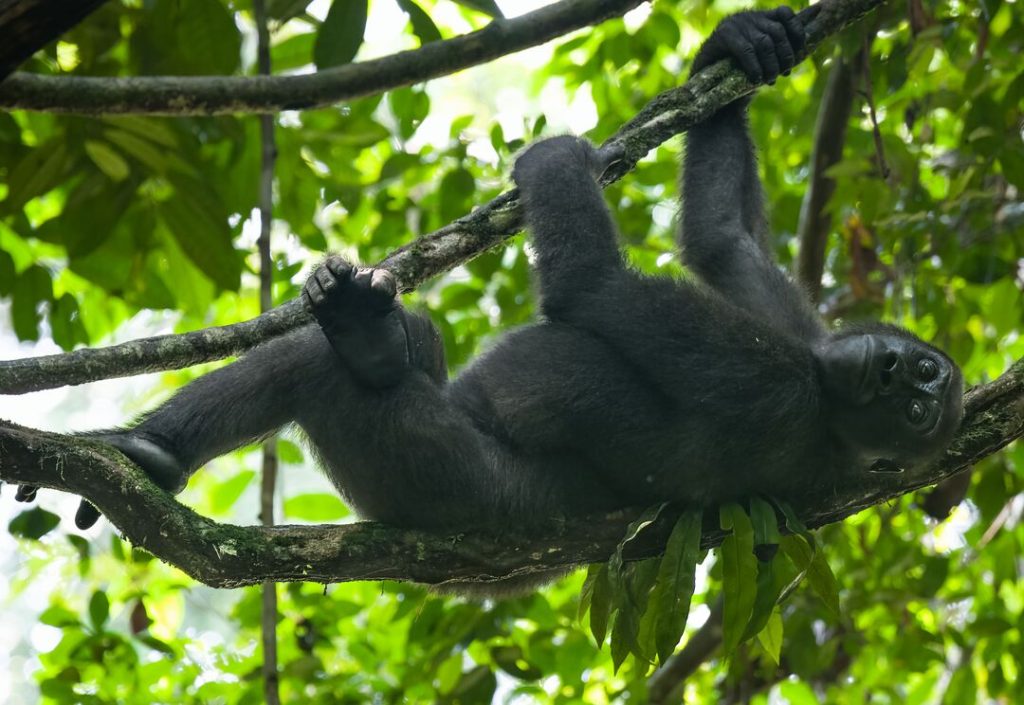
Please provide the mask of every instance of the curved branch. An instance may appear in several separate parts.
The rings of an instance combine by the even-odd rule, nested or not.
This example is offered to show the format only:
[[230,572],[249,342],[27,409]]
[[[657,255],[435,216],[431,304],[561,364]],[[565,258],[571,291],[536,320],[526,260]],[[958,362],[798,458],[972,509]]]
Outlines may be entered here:
[[61,76],[15,73],[0,84],[0,108],[78,114],[209,115],[274,112],[322,107],[443,76],[546,42],[564,34],[623,14],[643,0],[565,0],[512,19],[496,19],[481,30],[377,59],[344,65],[305,75],[233,77],[208,76],[108,77]]
[[[218,588],[251,585],[267,580],[333,582],[386,579],[405,580],[438,585],[453,580],[483,582],[607,560],[639,511],[622,511],[602,516],[567,519],[540,535],[470,533],[454,535],[397,529],[369,522],[346,525],[247,527],[217,523],[194,512],[157,487],[137,468],[111,448],[85,439],[43,432],[0,421],[0,481],[59,489],[83,496],[101,510],[127,539],[201,582]],[[885,502],[951,476],[1024,435],[1024,362],[1022,358],[995,382],[970,391],[965,397],[966,417],[950,450],[932,466],[904,475],[864,474],[793,506],[811,528],[838,521],[869,506]],[[668,513],[628,545],[627,558],[636,559],[660,555],[675,518]],[[707,524],[702,542],[705,548],[719,544],[723,533]]]
[[[110,378],[185,367],[238,354],[268,338],[276,336],[312,321],[296,299],[245,322],[183,334],[148,338],[106,348],[83,349],[64,354],[0,362],[0,394],[18,394]],[[606,185],[623,177],[652,149],[711,115],[728,103],[757,89],[725,60],[703,70],[681,86],[657,96],[604,144],[619,143],[625,156],[604,174],[602,181]],[[522,228],[522,215],[516,190],[503,193],[475,211],[395,251],[378,265],[394,273],[401,291],[409,291],[426,280],[501,244]],[[807,27],[811,46],[815,46],[885,0],[823,0],[820,13]]]

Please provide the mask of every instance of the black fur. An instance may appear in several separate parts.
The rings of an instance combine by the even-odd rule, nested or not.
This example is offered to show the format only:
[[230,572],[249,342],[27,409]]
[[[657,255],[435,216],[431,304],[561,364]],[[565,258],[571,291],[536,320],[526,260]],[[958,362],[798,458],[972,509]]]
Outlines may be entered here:
[[[610,158],[581,139],[565,136],[536,143],[519,158],[514,169],[535,251],[543,321],[511,333],[449,383],[437,332],[424,319],[411,315],[394,302],[394,284],[385,273],[356,269],[336,256],[328,259],[310,279],[303,296],[319,322],[262,345],[236,363],[201,378],[113,441],[151,472],[155,445],[163,486],[176,487],[208,460],[294,422],[306,432],[330,479],[361,516],[401,526],[460,529],[526,525],[556,517],[673,500],[704,506],[761,493],[792,499],[870,470],[883,457],[896,468],[936,453],[948,442],[959,420],[962,380],[949,358],[905,332],[878,327],[830,335],[802,293],[775,265],[768,240],[754,153],[746,128],[746,101],[740,101],[690,132],[685,160],[683,218],[679,241],[685,262],[700,282],[645,277],[624,267],[616,242],[615,227],[595,180]],[[803,30],[790,10],[783,8],[728,18],[699,52],[695,68],[730,57],[755,79],[773,81],[803,54]],[[168,462],[180,470],[179,483],[166,479]]]

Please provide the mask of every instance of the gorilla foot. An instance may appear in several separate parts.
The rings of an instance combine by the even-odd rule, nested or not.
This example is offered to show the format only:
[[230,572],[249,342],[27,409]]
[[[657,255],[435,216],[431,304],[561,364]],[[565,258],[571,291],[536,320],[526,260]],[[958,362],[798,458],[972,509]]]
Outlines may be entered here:
[[[176,494],[184,488],[188,477],[187,468],[171,453],[150,440],[128,432],[86,434],[84,437],[111,445],[116,448],[137,465],[160,487]],[[92,527],[101,515],[97,509],[85,500],[81,500],[74,522],[78,528],[83,530]]]
[[383,269],[355,267],[339,256],[331,254],[306,281],[302,295],[304,303],[316,319],[335,352],[361,382],[373,388],[384,388],[396,385],[408,368],[410,359],[403,311],[396,301],[397,285],[393,274]]

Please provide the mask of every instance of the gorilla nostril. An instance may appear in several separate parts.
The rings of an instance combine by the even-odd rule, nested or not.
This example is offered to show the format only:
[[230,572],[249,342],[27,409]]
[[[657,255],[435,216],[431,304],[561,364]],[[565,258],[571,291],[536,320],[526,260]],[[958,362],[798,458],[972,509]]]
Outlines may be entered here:
[[880,372],[880,383],[882,389],[887,389],[891,386],[892,382],[892,374],[890,369],[885,369]]
[[898,356],[894,353],[887,353],[883,359],[883,364],[884,370],[890,372],[894,371],[898,363]]

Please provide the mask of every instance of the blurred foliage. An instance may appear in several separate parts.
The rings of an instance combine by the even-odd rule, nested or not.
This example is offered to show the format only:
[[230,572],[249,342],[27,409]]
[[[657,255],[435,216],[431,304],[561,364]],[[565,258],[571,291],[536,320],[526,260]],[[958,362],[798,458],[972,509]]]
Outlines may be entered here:
[[[852,57],[870,36],[870,86],[888,178],[881,177],[862,70],[843,160],[831,172],[837,179],[822,308],[832,318],[884,317],[907,325],[951,352],[972,384],[991,379],[1024,354],[1022,282],[1024,267],[1024,9],[1019,1],[890,3],[757,97],[751,111],[779,257],[789,265],[827,65],[836,51]],[[17,113],[0,115],[0,295],[10,303],[15,334],[24,341],[50,338],[65,349],[100,342],[144,308],[177,311],[179,331],[231,322],[255,315],[254,228],[259,152],[257,118],[93,118]],[[529,74],[518,64],[487,66],[488,84],[462,82],[457,96],[443,79],[322,110],[283,114],[277,121],[275,300],[295,297],[304,266],[329,247],[368,263],[472,209],[506,188],[512,154],[536,134],[567,129],[540,107],[577,105],[595,115],[590,137],[603,140],[658,92],[682,81],[686,57],[736,3],[654,1],[651,7],[555,43],[549,62]],[[943,524],[928,519],[910,497],[827,528],[816,536],[838,579],[841,615],[802,586],[767,620],[766,637],[741,644],[730,661],[710,660],[685,684],[690,703],[1007,703],[1024,701],[1024,582],[1021,575],[1024,451],[1019,444],[977,466],[968,498]],[[531,597],[479,604],[431,595],[412,585],[283,585],[279,627],[282,694],[286,702],[333,703],[644,702],[647,665],[629,658],[618,672],[578,620],[581,574]],[[39,622],[59,633],[56,647],[30,661],[44,703],[261,703],[258,590],[211,592],[115,538],[97,543],[55,529],[55,515],[31,509],[8,527],[20,539],[25,559],[10,584],[15,595],[63,576]],[[252,73],[254,63],[250,4],[209,0],[111,1],[24,67],[36,72],[107,76]],[[481,0],[378,0],[335,3],[323,18],[302,0],[271,0],[275,71],[306,70],[382,53],[362,40],[376,13],[402,9],[406,24],[393,27],[395,50],[485,25],[495,5]],[[442,330],[452,366],[457,369],[491,337],[533,315],[526,254],[521,238],[420,289],[410,303],[428,307]],[[678,143],[657,149],[609,193],[633,264],[649,271],[679,273],[671,253]],[[251,499],[252,459],[240,452],[220,462],[221,473],[199,477],[185,499],[203,513],[223,518]],[[334,521],[348,512],[334,497],[304,493],[283,498],[287,520]],[[699,572],[688,632],[699,626],[722,587],[722,566],[709,558]],[[168,388],[182,384],[195,371],[166,374]],[[285,461],[302,463],[303,450],[286,443]]]

